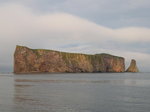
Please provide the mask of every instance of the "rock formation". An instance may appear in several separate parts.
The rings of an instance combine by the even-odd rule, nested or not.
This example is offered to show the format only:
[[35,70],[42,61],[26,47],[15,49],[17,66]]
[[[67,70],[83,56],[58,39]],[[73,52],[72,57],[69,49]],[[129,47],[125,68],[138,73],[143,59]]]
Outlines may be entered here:
[[139,72],[139,70],[136,64],[136,60],[132,59],[129,67],[126,71],[127,72]]
[[57,72],[55,73],[64,72],[125,72],[125,69],[124,58],[111,55],[107,54],[99,54],[91,55],[76,53],[70,53],[55,51],[51,50],[37,49],[32,49],[22,46],[16,46],[16,49],[14,55],[14,73],[33,73],[52,72]]

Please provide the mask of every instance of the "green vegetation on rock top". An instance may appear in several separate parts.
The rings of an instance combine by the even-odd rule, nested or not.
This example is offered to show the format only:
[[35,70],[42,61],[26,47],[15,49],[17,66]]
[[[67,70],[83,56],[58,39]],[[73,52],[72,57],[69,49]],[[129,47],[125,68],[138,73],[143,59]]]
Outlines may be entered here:
[[16,48],[26,48],[31,50],[37,53],[39,52],[37,51],[41,51],[52,52],[56,52],[60,54],[61,54],[61,55],[66,57],[66,55],[69,57],[73,57],[79,55],[84,55],[90,59],[95,58],[98,56],[98,57],[101,56],[112,56],[117,58],[121,58],[125,59],[123,57],[111,55],[111,54],[104,53],[96,54],[89,54],[77,53],[63,52],[55,50],[43,49],[32,49],[25,46],[23,46],[17,45]]

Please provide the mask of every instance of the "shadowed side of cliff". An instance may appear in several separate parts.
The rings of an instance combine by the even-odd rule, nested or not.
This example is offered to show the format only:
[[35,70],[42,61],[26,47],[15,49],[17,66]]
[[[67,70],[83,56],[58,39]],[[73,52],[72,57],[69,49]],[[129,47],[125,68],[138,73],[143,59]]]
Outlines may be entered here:
[[23,46],[18,46],[17,44],[16,49],[14,55],[14,73],[62,73],[69,72],[73,73],[90,72],[125,72],[125,61],[123,57],[114,56],[109,54],[100,54],[90,55],[78,53],[71,53],[56,51],[52,50],[38,49],[31,49],[27,47]]

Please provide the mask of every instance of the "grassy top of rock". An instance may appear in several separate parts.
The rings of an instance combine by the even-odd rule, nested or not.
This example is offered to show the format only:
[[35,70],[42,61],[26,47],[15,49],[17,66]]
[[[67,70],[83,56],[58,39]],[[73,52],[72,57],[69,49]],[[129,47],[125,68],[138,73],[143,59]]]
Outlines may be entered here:
[[20,48],[18,49],[25,48],[31,50],[37,54],[38,54],[38,53],[43,51],[44,52],[55,52],[60,54],[65,57],[71,57],[69,58],[74,57],[78,55],[82,56],[83,55],[91,59],[94,58],[94,59],[100,57],[105,57],[103,56],[107,57],[111,57],[110,56],[114,58],[120,58],[125,59],[123,57],[111,55],[111,54],[104,53],[96,54],[89,54],[77,53],[63,52],[55,50],[43,49],[32,49],[25,46],[23,46],[17,45],[16,48]]

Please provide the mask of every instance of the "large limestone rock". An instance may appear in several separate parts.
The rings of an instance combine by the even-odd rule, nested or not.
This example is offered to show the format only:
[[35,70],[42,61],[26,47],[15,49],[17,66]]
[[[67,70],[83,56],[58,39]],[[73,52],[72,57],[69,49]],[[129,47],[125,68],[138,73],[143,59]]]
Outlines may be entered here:
[[139,72],[139,70],[136,64],[136,60],[132,59],[129,67],[126,71],[127,72]]
[[95,72],[124,72],[125,70],[124,58],[111,55],[107,54],[99,54],[91,55],[75,53],[68,53],[50,50],[36,49],[32,49],[22,46],[16,46],[16,49],[14,55],[14,73],[33,73],[52,72]]

